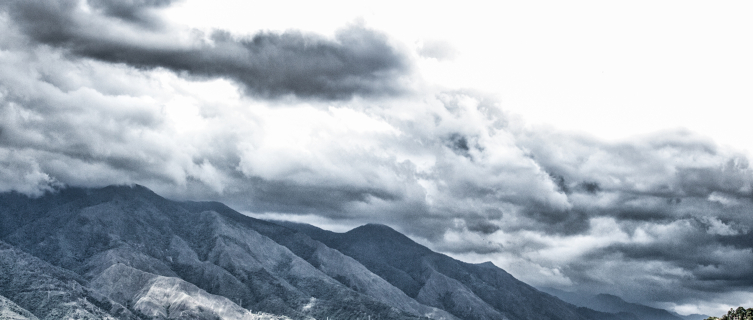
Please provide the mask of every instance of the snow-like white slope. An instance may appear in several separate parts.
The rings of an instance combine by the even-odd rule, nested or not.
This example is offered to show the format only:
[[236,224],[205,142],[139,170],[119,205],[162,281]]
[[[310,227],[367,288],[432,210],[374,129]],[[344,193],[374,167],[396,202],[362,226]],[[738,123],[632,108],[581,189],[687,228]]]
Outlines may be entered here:
[[102,294],[116,301],[130,306],[142,314],[152,317],[162,317],[170,319],[211,319],[234,320],[278,320],[290,319],[286,317],[260,313],[254,313],[241,307],[232,301],[224,297],[210,294],[194,285],[179,278],[160,276],[138,270],[123,264],[115,264],[105,270],[91,281],[90,286]]
[[10,300],[0,295],[0,320],[38,320],[38,318],[28,311],[22,308]]

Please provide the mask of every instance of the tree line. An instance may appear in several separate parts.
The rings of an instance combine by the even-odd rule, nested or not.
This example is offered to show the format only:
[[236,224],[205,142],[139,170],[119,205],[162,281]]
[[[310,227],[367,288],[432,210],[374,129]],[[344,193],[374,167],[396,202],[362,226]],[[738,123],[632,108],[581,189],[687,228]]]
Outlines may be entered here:
[[748,308],[746,309],[742,307],[738,307],[737,309],[731,308],[726,314],[721,317],[710,317],[704,320],[753,320],[753,308]]

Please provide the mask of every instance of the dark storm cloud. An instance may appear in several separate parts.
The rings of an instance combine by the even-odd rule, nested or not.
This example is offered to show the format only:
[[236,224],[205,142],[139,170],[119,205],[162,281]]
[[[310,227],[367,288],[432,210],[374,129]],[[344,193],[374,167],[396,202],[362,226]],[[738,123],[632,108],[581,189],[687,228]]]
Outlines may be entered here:
[[483,234],[491,234],[501,229],[500,228],[500,227],[496,225],[483,220],[479,221],[476,221],[472,224],[468,226],[468,230],[475,232],[479,232]]
[[159,24],[159,19],[148,11],[150,9],[167,7],[177,0],[87,0],[87,3],[93,8],[102,10],[104,14],[127,21],[139,24],[144,26],[153,27]]
[[465,157],[470,159],[470,155],[469,153],[470,149],[468,139],[462,135],[457,133],[453,133],[448,137],[447,142],[448,147],[452,150],[457,154]]
[[78,1],[12,1],[3,5],[11,17],[30,38],[41,43],[61,48],[74,55],[114,63],[122,63],[139,68],[165,68],[187,76],[231,79],[241,83],[249,94],[269,98],[274,98],[291,94],[303,98],[334,99],[348,99],[355,95],[372,96],[394,95],[403,92],[401,78],[407,74],[409,67],[408,58],[389,43],[386,35],[358,26],[353,26],[339,31],[333,41],[320,36],[293,31],[282,33],[261,32],[251,37],[239,38],[223,31],[215,31],[205,39],[197,33],[192,44],[177,43],[175,39],[179,35],[160,30],[138,31],[154,38],[149,45],[117,34],[125,30],[107,26],[109,16],[137,24],[132,27],[124,26],[126,32],[135,32],[128,28],[151,27],[160,22],[149,14],[148,9],[167,6],[171,1],[147,1],[125,2],[102,0],[88,3],[105,14],[100,16],[82,11]]
[[579,209],[563,211],[558,211],[542,206],[531,205],[525,207],[522,214],[529,218],[533,219],[537,222],[530,227],[552,235],[567,235],[571,236],[581,234],[589,230],[589,215]]
[[557,185],[559,191],[563,193],[568,194],[570,193],[570,189],[563,176],[558,174],[552,173],[548,173],[551,177],[553,182]]
[[601,189],[598,183],[596,182],[589,182],[585,181],[587,182],[581,182],[581,183],[577,185],[577,189],[593,194],[598,193]]
[[402,195],[390,193],[386,190],[366,187],[358,188],[351,186],[313,186],[301,185],[286,181],[271,181],[258,178],[253,178],[248,181],[253,186],[249,193],[253,196],[246,201],[245,206],[250,210],[257,212],[289,212],[312,213],[347,216],[347,205],[354,202],[368,203],[372,199],[380,199],[386,201],[399,201]]

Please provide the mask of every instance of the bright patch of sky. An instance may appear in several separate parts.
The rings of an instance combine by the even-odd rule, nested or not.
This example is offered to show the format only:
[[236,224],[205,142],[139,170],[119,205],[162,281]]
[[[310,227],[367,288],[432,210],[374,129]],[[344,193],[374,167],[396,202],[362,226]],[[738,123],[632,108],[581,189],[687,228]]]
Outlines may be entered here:
[[[259,30],[279,31],[297,29],[331,36],[346,24],[361,24],[385,32],[415,53],[421,75],[435,85],[451,88],[469,88],[497,96],[504,109],[520,115],[531,126],[552,126],[559,129],[583,132],[611,141],[668,129],[684,128],[709,136],[717,142],[749,152],[753,150],[750,140],[751,128],[747,121],[753,116],[753,76],[753,42],[749,41],[753,27],[753,3],[742,1],[709,2],[695,1],[633,1],[620,3],[597,1],[468,1],[463,3],[386,1],[371,3],[344,1],[278,1],[261,3],[234,0],[204,1],[189,0],[169,8],[169,19],[205,31],[221,27],[238,35],[249,35]],[[433,51],[424,58],[418,54]]]

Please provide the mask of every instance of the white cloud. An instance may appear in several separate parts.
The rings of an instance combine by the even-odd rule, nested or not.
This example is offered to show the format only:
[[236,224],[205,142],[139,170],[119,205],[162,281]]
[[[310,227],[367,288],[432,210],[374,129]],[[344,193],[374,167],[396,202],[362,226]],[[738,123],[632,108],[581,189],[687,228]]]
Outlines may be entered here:
[[708,197],[708,201],[716,202],[720,203],[725,206],[734,206],[741,205],[741,202],[733,198],[728,197],[721,193],[716,191],[711,193]]
[[714,235],[730,236],[739,234],[740,232],[734,229],[729,225],[726,224],[717,218],[715,217],[706,217],[705,221],[708,225],[707,233]]
[[0,192],[15,191],[32,196],[41,196],[45,191],[50,191],[55,187],[59,186],[58,182],[40,169],[39,165],[34,157],[22,154],[14,150],[9,150],[4,148],[0,148]]

